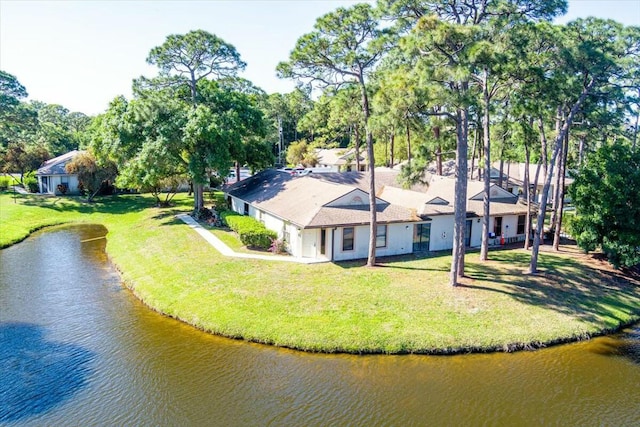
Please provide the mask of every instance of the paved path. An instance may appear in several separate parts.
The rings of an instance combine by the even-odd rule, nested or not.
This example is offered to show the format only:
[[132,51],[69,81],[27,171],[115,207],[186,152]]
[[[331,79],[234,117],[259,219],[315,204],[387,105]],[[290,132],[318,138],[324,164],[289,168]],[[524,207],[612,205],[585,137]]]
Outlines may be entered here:
[[179,214],[176,217],[184,222],[193,229],[224,256],[231,257],[254,259],[258,259],[272,261],[292,262],[308,264],[328,262],[328,260],[321,260],[310,258],[302,258],[290,256],[272,255],[266,255],[234,252],[234,251],[212,233],[201,226],[188,214]]

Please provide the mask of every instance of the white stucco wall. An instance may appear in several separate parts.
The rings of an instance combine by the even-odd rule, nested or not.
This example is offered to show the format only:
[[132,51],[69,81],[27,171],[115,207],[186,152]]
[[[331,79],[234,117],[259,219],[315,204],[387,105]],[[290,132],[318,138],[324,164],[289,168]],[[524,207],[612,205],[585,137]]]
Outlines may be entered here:
[[[387,224],[387,243],[385,247],[380,247],[376,248],[376,256],[387,256],[405,254],[412,252],[413,233],[413,224]],[[354,227],[354,249],[350,251],[342,251],[343,240],[343,227],[338,227],[334,233],[335,241],[333,246],[333,259],[336,261],[359,259],[367,258],[369,246],[369,225],[360,226]]]
[[436,216],[432,217],[431,226],[430,246],[429,251],[437,251],[451,249],[453,246],[453,237],[454,219],[452,215],[448,215],[446,216]]
[[38,184],[40,193],[53,194],[62,194],[57,190],[57,186],[61,184],[63,180],[67,183],[68,189],[67,194],[78,194],[78,179],[76,175],[47,175],[48,184],[46,189],[43,183],[43,176],[38,176]]
[[337,227],[334,233],[335,241],[333,255],[333,259],[337,261],[346,260],[366,258],[368,255],[368,243],[369,233],[368,226],[358,226],[354,228],[354,246],[353,250],[343,251],[343,227]]
[[[520,215],[506,215],[502,217],[502,232],[505,238],[513,237],[517,236],[517,232],[518,216]],[[489,223],[489,230],[492,232],[494,228],[495,217],[491,216]],[[496,236],[497,239],[502,236]]]
[[407,224],[402,223],[398,224],[387,224],[387,243],[386,247],[380,247],[376,248],[376,256],[387,256],[411,253],[413,250],[413,224]]
[[506,238],[513,237],[517,235],[517,226],[518,216],[511,215],[509,216],[503,216],[502,225],[503,233]]

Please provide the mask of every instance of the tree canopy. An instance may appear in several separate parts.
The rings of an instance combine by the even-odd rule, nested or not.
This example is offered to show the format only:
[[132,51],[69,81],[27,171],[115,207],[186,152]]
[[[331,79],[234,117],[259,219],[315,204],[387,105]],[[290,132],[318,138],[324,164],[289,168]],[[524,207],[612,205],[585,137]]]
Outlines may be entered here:
[[570,231],[575,238],[578,246],[586,252],[601,249],[614,267],[630,267],[640,263],[640,223],[634,219],[640,217],[640,152],[634,151],[627,144],[604,145],[588,157],[585,164],[576,174],[574,183],[570,186],[569,193],[576,208],[575,218],[570,222]]

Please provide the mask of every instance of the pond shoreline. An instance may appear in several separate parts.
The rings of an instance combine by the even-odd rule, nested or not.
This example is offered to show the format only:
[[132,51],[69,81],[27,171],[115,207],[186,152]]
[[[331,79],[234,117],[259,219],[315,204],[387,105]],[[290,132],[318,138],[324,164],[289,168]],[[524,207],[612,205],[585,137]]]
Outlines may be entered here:
[[[152,310],[218,336],[312,353],[449,355],[456,354],[506,352],[533,350],[613,334],[640,321],[640,289],[637,278],[628,278],[602,271],[569,254],[551,255],[545,252],[542,274],[523,280],[516,267],[527,255],[518,250],[491,251],[491,264],[477,264],[475,253],[468,255],[470,271],[462,286],[452,289],[438,280],[440,275],[446,276],[447,256],[425,258],[409,257],[380,260],[381,267],[366,270],[357,262],[334,264],[284,266],[274,261],[252,260],[228,260],[203,245],[194,245],[194,231],[174,217],[183,210],[145,208],[125,218],[102,213],[91,218],[73,218],[60,223],[90,222],[102,224],[109,229],[107,256],[120,275],[123,285]],[[598,282],[594,275],[612,280],[611,284]],[[612,308],[601,307],[598,303],[603,298]],[[554,283],[565,279],[571,285],[563,286]]]

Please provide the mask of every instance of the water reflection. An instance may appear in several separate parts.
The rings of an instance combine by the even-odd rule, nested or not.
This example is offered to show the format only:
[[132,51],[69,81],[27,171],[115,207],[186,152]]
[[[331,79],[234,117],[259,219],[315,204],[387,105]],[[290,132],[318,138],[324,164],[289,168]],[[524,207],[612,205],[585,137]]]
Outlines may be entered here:
[[76,345],[46,341],[44,328],[33,324],[17,323],[1,323],[0,328],[0,395],[0,422],[15,421],[45,412],[69,399],[83,387],[90,372],[90,362],[93,356],[91,352]]
[[633,328],[625,329],[622,333],[606,337],[601,337],[594,341],[593,345],[590,347],[590,351],[594,353],[606,356],[624,357],[640,365],[640,325]]

